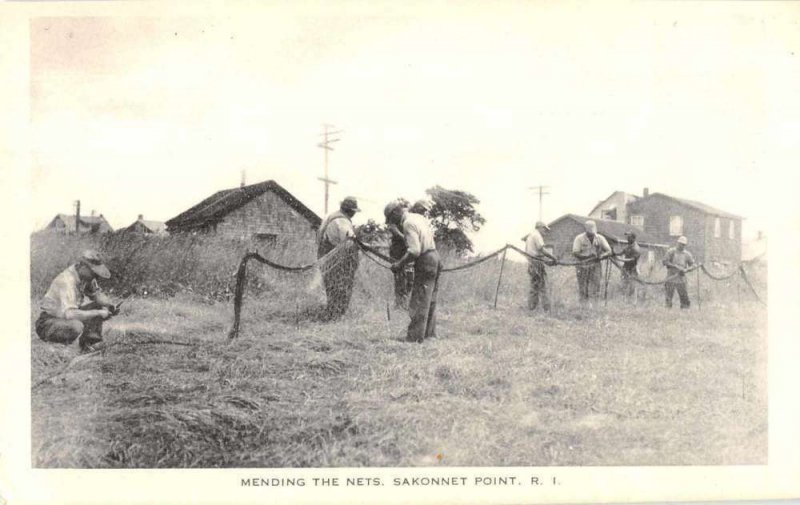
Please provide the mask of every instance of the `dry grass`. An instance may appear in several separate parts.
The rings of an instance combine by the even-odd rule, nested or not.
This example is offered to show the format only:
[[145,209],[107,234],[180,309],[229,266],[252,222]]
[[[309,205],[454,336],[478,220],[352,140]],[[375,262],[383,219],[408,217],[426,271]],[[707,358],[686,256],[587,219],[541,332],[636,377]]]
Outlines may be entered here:
[[[440,338],[421,345],[400,342],[408,315],[393,310],[387,322],[386,303],[390,298],[389,275],[362,259],[353,308],[344,320],[326,325],[311,317],[324,299],[311,273],[288,279],[265,272],[273,291],[246,299],[241,337],[229,345],[225,340],[232,309],[227,303],[205,303],[196,295],[131,300],[107,329],[108,350],[101,355],[78,358],[63,375],[47,380],[33,391],[33,464],[38,467],[184,467],[586,465],[759,464],[767,459],[766,312],[747,298],[710,296],[701,310],[665,311],[657,290],[643,306],[628,308],[615,296],[605,305],[583,310],[575,305],[574,272],[565,268],[552,276],[556,306],[552,318],[524,310],[526,282],[523,265],[507,263],[497,311],[491,309],[499,263],[491,262],[472,271],[444,276],[439,307]],[[75,357],[75,349],[45,345],[33,336],[33,383],[49,377]],[[195,343],[191,346],[156,343],[152,340]]]

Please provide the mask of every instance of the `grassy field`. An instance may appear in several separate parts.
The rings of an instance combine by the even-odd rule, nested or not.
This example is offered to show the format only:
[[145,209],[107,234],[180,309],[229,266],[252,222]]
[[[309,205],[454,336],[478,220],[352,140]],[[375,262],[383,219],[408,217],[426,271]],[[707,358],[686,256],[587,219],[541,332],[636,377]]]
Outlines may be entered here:
[[664,465],[764,464],[767,460],[767,353],[766,310],[743,291],[704,281],[703,306],[686,311],[663,309],[659,289],[649,289],[650,299],[633,308],[621,302],[612,283],[610,302],[589,308],[576,307],[573,269],[561,269],[552,276],[554,309],[550,316],[525,310],[525,273],[522,264],[507,263],[497,309],[492,309],[498,262],[443,278],[439,309],[439,338],[420,345],[401,342],[408,319],[404,312],[392,310],[387,321],[390,276],[363,259],[352,309],[342,322],[323,323],[310,316],[324,302],[318,284],[310,274],[291,279],[271,273],[256,273],[268,286],[245,300],[241,337],[229,344],[225,338],[232,316],[232,304],[191,293],[129,299],[121,315],[107,324],[108,349],[101,354],[78,356],[76,347],[48,346],[32,334],[32,461],[35,467],[105,468],[180,467]]

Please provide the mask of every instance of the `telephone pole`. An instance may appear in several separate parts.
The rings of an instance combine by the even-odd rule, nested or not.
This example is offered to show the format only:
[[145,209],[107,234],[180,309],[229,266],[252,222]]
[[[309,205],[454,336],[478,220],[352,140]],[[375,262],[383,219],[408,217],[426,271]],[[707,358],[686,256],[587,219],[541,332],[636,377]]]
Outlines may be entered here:
[[324,177],[317,178],[325,184],[324,203],[324,211],[327,216],[328,212],[329,192],[329,186],[332,184],[337,184],[337,181],[331,180],[328,175],[328,151],[333,151],[334,149],[330,145],[331,143],[338,142],[341,138],[334,138],[335,135],[342,133],[342,130],[334,130],[335,126],[328,124],[323,124],[323,132],[321,135],[324,140],[316,145],[324,150]]
[[75,234],[79,236],[80,230],[80,200],[76,200],[74,203],[76,207],[75,222],[75,229],[76,227]]
[[541,186],[537,186],[531,187],[528,189],[533,190],[538,192],[539,201],[539,205],[538,220],[542,222],[542,206],[543,196],[551,194],[546,190],[550,190],[549,186],[545,186],[539,185]]

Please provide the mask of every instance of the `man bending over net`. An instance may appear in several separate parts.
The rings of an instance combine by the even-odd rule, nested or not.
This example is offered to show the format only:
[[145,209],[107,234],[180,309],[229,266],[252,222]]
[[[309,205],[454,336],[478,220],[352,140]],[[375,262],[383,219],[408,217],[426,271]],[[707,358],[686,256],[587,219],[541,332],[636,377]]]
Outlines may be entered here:
[[[318,234],[318,258],[326,257],[320,266],[327,299],[326,318],[333,320],[340,318],[347,310],[351,299],[355,275],[359,262],[358,249],[351,240],[355,235],[351,219],[359,210],[357,200],[352,197],[347,197],[340,203],[340,209],[332,213],[323,221]],[[328,254],[341,245],[334,258]]]
[[436,287],[441,269],[441,262],[435,246],[434,235],[429,222],[423,215],[408,212],[407,208],[399,206],[395,202],[391,202],[384,209],[387,224],[394,224],[402,230],[406,241],[407,252],[401,259],[392,264],[391,271],[396,272],[403,268],[408,263],[414,263],[414,279],[409,309],[411,319],[407,332],[406,340],[410,342],[421,342],[426,338],[435,337],[435,319]]

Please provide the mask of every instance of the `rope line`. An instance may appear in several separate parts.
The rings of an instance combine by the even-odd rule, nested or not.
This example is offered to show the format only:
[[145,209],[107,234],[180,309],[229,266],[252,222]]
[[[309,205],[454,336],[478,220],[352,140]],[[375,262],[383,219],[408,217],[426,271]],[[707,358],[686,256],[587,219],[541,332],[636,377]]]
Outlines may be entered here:
[[[441,270],[443,272],[452,272],[470,268],[486,261],[498,255],[507,249],[509,246],[507,245],[489,254],[478,259],[465,264],[452,267],[446,267]],[[371,254],[390,264],[394,264],[395,260],[385,255],[376,249],[356,239],[355,242],[364,252]],[[380,263],[371,258],[371,259],[384,268],[391,268],[388,266]]]
[[744,264],[740,264],[739,270],[743,279],[750,290],[759,302],[765,306],[767,306],[767,304],[758,293],[753,286],[750,281],[744,268]]
[[700,266],[703,272],[703,273],[713,280],[720,281],[726,280],[731,278],[739,274],[738,268],[733,270],[732,272],[726,275],[716,275],[711,273],[704,264]]
[[[234,293],[234,323],[228,335],[229,340],[237,337],[239,332],[241,311],[245,287],[248,261],[255,260],[278,270],[289,272],[305,272],[325,262],[329,255],[333,255],[341,245],[311,264],[291,266],[279,264],[262,256],[257,252],[248,252],[241,259],[236,275],[236,285]],[[441,268],[442,273],[456,272],[474,267],[511,249],[532,261],[536,261],[551,267],[560,266],[573,266],[577,267],[593,265],[607,260],[619,270],[624,271],[616,259],[623,252],[613,252],[597,257],[574,261],[555,260],[531,255],[524,250],[511,244],[507,244],[497,250],[487,255],[460,265]],[[738,274],[742,276],[749,289],[760,303],[767,305],[749,281],[744,266],[759,258],[755,258],[750,261],[739,263],[735,271],[722,276],[713,274],[701,263],[688,268],[685,272],[674,274],[658,281],[643,279],[635,275],[629,278],[642,285],[663,285],[680,278],[693,271],[700,269],[711,279],[717,281],[727,280]],[[395,260],[375,248],[353,237],[353,240],[366,257],[382,268],[390,270]]]
[[543,263],[547,266],[586,266],[601,262],[607,259],[621,255],[621,253],[612,253],[600,256],[601,257],[594,257],[582,260],[572,261],[567,261],[559,260],[555,262],[548,260],[544,258],[531,255],[525,251],[511,244],[507,244],[507,247],[514,250],[529,259]]
[[441,272],[453,272],[466,269],[473,267],[490,259],[497,256],[505,251],[509,246],[505,246],[488,255],[473,261],[460,265],[454,267],[442,268]]
[[[677,279],[682,276],[681,272],[667,277],[665,279],[658,281],[653,281],[639,278],[638,276],[633,276],[629,278],[643,285],[663,285],[667,283]],[[701,267],[703,265],[696,265],[686,270],[686,271],[683,275],[687,274]],[[611,263],[621,271],[623,271],[622,267],[615,262],[613,260]]]

